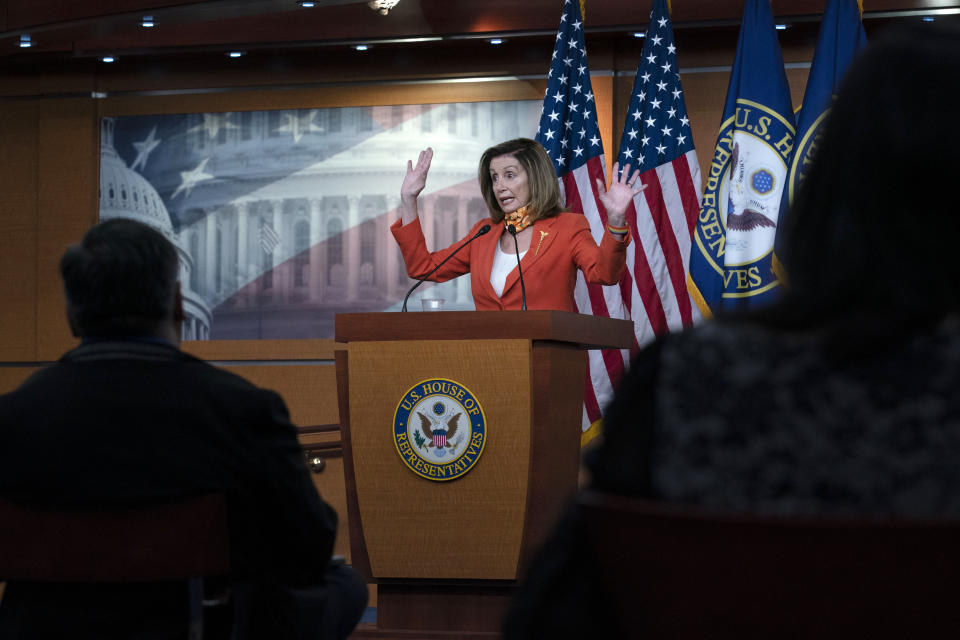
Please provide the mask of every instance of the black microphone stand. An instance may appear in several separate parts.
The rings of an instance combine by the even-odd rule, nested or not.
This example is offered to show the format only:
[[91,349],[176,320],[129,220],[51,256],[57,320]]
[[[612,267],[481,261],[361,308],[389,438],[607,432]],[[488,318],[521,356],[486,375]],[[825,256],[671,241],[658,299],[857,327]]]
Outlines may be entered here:
[[407,305],[408,299],[415,289],[418,287],[432,275],[446,262],[462,249],[479,237],[489,232],[491,227],[488,223],[482,227],[470,238],[459,246],[423,277],[419,279],[408,291],[403,301],[402,312],[407,312]]
[[522,300],[522,310],[527,310],[525,288],[520,260],[518,242],[516,236],[517,232],[514,225],[508,225],[506,228],[514,240],[518,267],[518,271],[521,288]]

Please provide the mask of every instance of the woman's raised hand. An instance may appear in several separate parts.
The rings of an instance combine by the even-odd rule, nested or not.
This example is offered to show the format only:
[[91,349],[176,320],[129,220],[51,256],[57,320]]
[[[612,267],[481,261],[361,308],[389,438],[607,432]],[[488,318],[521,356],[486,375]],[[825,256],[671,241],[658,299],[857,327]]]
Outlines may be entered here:
[[625,212],[634,197],[645,189],[646,185],[639,182],[639,170],[634,171],[631,176],[630,171],[630,164],[625,165],[623,171],[619,172],[619,163],[615,163],[613,167],[613,179],[608,190],[601,179],[596,180],[598,188],[598,196],[608,215],[608,225],[615,227],[625,227]]
[[412,162],[408,160],[406,173],[403,180],[401,188],[401,200],[409,203],[416,199],[420,192],[424,189],[427,176],[433,155],[433,151],[430,147],[420,152],[416,165],[414,166]]

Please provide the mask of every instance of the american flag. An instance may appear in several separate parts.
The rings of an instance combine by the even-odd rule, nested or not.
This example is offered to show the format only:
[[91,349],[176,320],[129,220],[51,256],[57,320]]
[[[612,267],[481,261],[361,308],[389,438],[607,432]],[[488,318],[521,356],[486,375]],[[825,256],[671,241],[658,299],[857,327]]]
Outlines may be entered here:
[[[633,320],[635,325],[635,350],[659,334],[688,325],[700,317],[686,295],[685,278],[692,226],[698,213],[700,177],[681,91],[672,34],[664,0],[656,0],[637,82],[641,86],[651,83],[652,90],[635,90],[619,153],[621,167],[628,163],[644,172],[640,179],[649,187],[636,197],[626,216],[634,240],[628,249],[627,269],[618,286],[588,285],[580,273],[575,294],[579,312]],[[537,138],[553,159],[569,211],[583,211],[598,243],[605,232],[607,215],[597,197],[595,178],[605,179],[605,164],[590,80],[579,3],[566,0],[555,45]],[[596,432],[602,409],[612,398],[614,387],[630,362],[631,350],[589,351],[589,377],[586,387],[582,426],[586,443]]]
[[259,230],[259,242],[262,249],[266,254],[273,254],[280,242],[280,237],[272,225],[264,220],[261,220],[261,224]]
[[[588,219],[594,238],[599,242],[605,232],[606,212],[597,197],[595,181],[599,179],[605,182],[605,164],[586,54],[582,16],[579,3],[565,0],[563,12],[555,43],[540,123],[536,138],[545,148],[554,163],[567,209],[582,212]],[[622,374],[629,359],[629,352],[610,351],[590,351],[588,379],[586,384],[582,428],[587,433],[601,419],[601,407],[612,398],[613,386]],[[630,318],[618,288],[587,284],[581,272],[574,292],[579,312],[625,319]]]
[[640,180],[648,187],[634,198],[633,206],[627,210],[627,219],[634,242],[628,250],[628,273],[621,282],[624,299],[634,321],[637,346],[641,347],[660,335],[690,326],[701,318],[698,308],[691,301],[686,287],[692,234],[699,214],[700,190],[700,172],[684,100],[667,0],[654,0],[649,23],[618,153],[618,161],[621,168],[628,164],[641,171]]

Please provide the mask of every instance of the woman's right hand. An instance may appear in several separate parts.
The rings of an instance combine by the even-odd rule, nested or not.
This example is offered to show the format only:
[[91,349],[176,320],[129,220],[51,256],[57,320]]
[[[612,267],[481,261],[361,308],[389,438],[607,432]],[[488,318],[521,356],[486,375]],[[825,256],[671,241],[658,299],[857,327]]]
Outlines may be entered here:
[[406,203],[412,203],[424,188],[433,155],[433,151],[430,147],[420,152],[416,166],[408,160],[406,173],[401,186],[401,200]]

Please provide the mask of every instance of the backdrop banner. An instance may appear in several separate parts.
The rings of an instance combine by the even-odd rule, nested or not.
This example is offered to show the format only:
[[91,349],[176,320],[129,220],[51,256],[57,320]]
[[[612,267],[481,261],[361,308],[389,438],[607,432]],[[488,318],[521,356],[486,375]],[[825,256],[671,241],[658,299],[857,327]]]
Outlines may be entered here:
[[[486,148],[507,139],[535,135],[540,100],[130,116],[102,119],[100,219],[121,216],[143,220],[166,233],[179,248],[186,310],[185,339],[333,338],[333,315],[345,312],[396,311],[411,284],[388,226],[398,217],[399,189],[407,160],[429,145],[435,149],[434,167],[421,200],[421,219],[429,248],[440,249],[460,239],[475,221],[488,215],[476,179],[479,157]],[[461,278],[439,285],[423,285],[411,299],[410,309],[421,309],[420,298],[444,298],[447,310],[473,310],[469,278]]]

